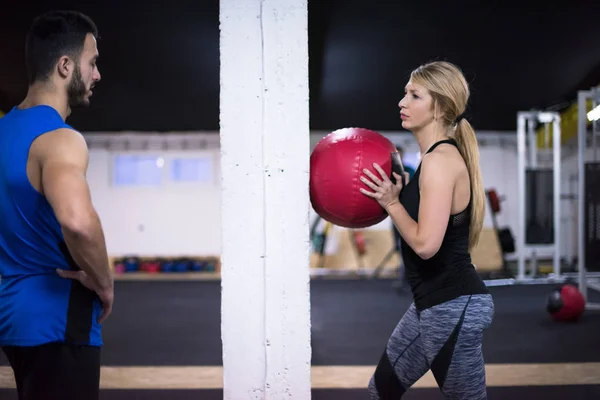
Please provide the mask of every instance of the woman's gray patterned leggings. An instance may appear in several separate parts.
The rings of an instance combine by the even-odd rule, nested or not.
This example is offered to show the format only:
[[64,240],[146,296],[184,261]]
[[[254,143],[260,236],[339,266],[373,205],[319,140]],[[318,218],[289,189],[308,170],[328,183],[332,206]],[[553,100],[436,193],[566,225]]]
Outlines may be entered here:
[[369,383],[369,392],[371,400],[397,400],[419,379],[430,369],[441,391],[446,399],[463,400],[483,400],[487,399],[485,368],[482,350],[482,341],[483,331],[490,326],[494,313],[494,305],[491,295],[487,294],[463,296],[418,312],[413,303],[398,324],[391,336],[374,374]]

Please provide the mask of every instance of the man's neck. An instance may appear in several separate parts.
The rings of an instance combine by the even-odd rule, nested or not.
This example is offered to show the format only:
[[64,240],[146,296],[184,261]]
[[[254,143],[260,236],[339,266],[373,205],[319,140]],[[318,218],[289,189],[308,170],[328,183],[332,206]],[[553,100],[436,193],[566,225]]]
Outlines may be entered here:
[[36,83],[30,86],[26,97],[18,107],[20,109],[24,109],[34,107],[40,105],[46,105],[55,109],[61,116],[64,122],[71,112],[66,95],[57,90],[51,83]]

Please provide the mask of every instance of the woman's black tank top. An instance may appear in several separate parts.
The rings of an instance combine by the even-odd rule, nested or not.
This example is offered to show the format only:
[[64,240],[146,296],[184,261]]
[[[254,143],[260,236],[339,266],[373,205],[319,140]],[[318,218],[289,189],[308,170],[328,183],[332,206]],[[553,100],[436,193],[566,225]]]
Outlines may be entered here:
[[[471,200],[468,205],[462,212],[450,216],[444,238],[440,249],[432,258],[425,260],[418,256],[408,244],[403,240],[401,246],[403,260],[405,267],[406,277],[411,287],[416,308],[422,310],[464,295],[490,293],[473,266],[468,248],[470,217],[472,204]],[[418,222],[420,198],[419,180],[421,167],[420,164],[413,177],[402,191],[400,197],[400,201],[412,218]],[[432,152],[439,144],[448,143],[459,147],[452,138],[434,143],[426,153]]]

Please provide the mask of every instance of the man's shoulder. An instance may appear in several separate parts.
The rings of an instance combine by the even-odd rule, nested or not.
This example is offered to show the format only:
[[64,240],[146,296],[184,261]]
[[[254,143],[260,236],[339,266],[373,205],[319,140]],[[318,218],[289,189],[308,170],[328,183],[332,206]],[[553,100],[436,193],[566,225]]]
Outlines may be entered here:
[[62,142],[79,141],[85,141],[83,134],[75,129],[69,126],[63,126],[46,132],[39,137],[45,140],[62,143]]
[[70,127],[61,127],[54,130],[47,132],[36,139],[32,148],[34,154],[40,157],[40,159],[54,158],[54,155],[64,155],[72,152],[86,154],[88,149],[86,140],[82,133]]

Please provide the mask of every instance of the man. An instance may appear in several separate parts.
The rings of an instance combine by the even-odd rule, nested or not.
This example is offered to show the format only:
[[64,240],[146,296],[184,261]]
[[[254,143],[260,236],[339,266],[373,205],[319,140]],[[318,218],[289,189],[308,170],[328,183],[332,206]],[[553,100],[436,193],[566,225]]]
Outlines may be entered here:
[[[409,290],[408,283],[406,279],[406,275],[404,272],[404,268],[402,260],[401,245],[401,237],[398,230],[392,223],[392,227],[394,238],[394,244],[397,251],[400,256],[401,260],[399,265],[398,270],[400,276],[398,280],[393,283],[393,287],[397,289],[401,292],[407,291]],[[404,164],[403,166],[405,171],[409,176],[409,181],[413,176],[415,174],[415,170],[411,167]],[[403,149],[400,145],[395,147],[400,155],[401,159],[403,159]]]
[[64,122],[73,108],[89,106],[93,87],[101,79],[97,66],[96,25],[87,16],[74,12],[50,12],[35,19],[26,38],[26,63],[30,87],[25,100],[0,119],[0,213],[2,220],[0,231],[0,344],[13,370],[20,400],[45,399],[99,399],[101,324],[111,313],[113,302],[113,276],[109,266],[104,236],[99,218],[92,204],[86,178],[88,150],[83,136]]

